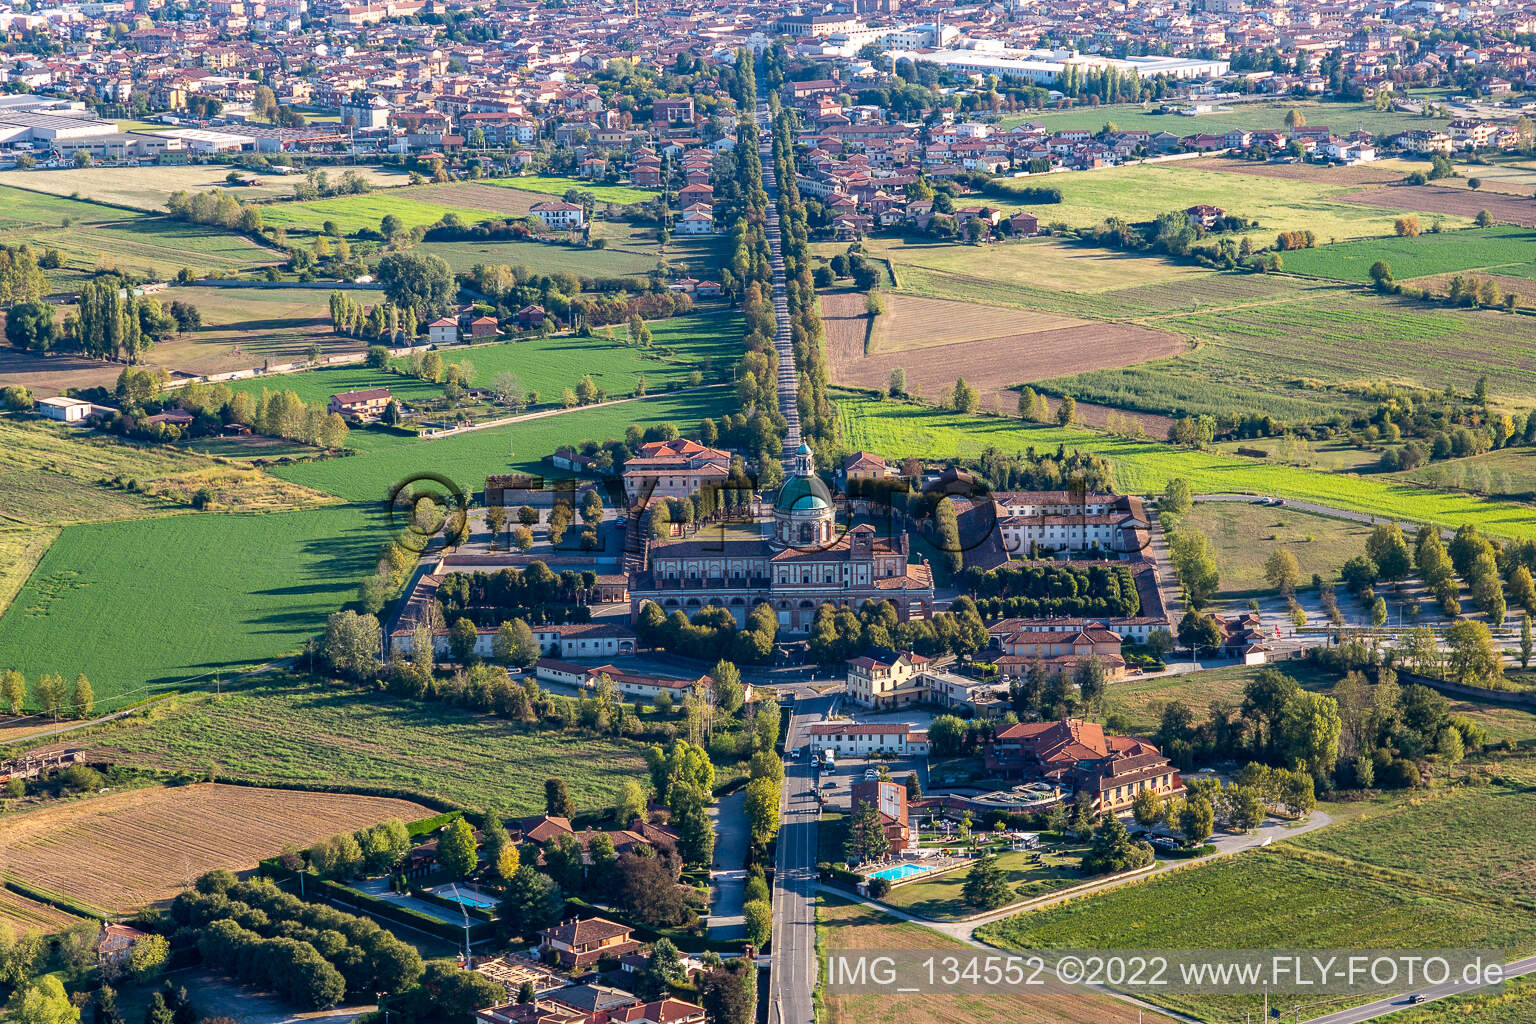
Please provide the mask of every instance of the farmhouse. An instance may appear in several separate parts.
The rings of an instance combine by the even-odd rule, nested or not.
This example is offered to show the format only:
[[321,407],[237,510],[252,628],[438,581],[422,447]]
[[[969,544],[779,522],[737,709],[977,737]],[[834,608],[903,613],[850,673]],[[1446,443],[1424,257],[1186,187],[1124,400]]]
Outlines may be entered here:
[[144,937],[145,933],[127,925],[111,923],[104,923],[97,937],[96,948],[98,963],[104,975],[115,978],[127,971],[135,943]]
[[929,750],[927,730],[917,728],[910,723],[857,723],[850,721],[821,722],[810,727],[812,750],[832,749],[836,755],[862,757],[880,753],[927,757]]
[[[611,664],[589,665],[577,664],[552,658],[540,658],[535,668],[537,679],[589,690],[596,690],[602,677],[607,675],[621,696],[653,700],[662,693],[668,694],[678,703],[697,687],[712,689],[714,680],[707,675],[690,678],[683,678],[631,672]],[[744,686],[744,700],[752,699],[752,687]]]
[[332,394],[328,407],[329,412],[356,419],[381,416],[394,397],[387,387],[376,388]]
[[535,204],[530,208],[530,213],[537,218],[548,228],[560,230],[580,229],[584,223],[584,208],[578,205],[560,201],[549,201]]
[[459,339],[459,325],[456,317],[443,316],[431,321],[428,325],[429,340],[432,345],[437,346],[456,344]]
[[38,401],[37,406],[39,413],[45,417],[65,422],[80,422],[90,415],[93,403],[83,400],[61,396],[44,398]]

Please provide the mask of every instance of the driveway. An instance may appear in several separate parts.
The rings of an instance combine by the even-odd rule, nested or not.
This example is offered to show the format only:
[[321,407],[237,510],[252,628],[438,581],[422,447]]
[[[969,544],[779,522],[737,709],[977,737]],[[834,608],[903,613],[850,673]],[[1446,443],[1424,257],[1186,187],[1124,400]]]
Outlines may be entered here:
[[707,923],[710,939],[744,940],[746,935],[743,911],[746,871],[743,865],[750,841],[749,830],[745,815],[745,790],[739,790],[718,801],[709,811],[716,829],[715,861],[716,869],[711,871],[712,901]]

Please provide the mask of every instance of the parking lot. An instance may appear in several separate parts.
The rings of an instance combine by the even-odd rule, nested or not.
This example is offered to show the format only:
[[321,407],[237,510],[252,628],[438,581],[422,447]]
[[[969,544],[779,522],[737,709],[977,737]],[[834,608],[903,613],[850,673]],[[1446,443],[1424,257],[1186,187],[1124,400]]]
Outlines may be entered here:
[[[818,787],[828,810],[849,811],[851,807],[851,784],[863,779],[867,770],[888,766],[892,780],[904,783],[908,774],[916,772],[925,792],[927,785],[927,766],[925,758],[909,757],[890,759],[837,757],[832,771],[823,770],[818,773]],[[801,755],[802,760],[809,760],[809,751]]]

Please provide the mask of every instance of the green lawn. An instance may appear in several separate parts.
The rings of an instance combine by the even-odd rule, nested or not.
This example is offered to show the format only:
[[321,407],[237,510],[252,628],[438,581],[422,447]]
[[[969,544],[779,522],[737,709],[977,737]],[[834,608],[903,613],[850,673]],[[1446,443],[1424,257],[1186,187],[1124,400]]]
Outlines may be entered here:
[[625,205],[649,201],[659,196],[658,190],[644,189],[622,185],[611,185],[558,176],[523,176],[517,177],[483,179],[478,183],[561,197],[570,188],[592,193],[598,202]]
[[0,620],[0,651],[34,683],[42,673],[58,673],[70,680],[83,671],[93,683],[98,711],[184,684],[199,687],[213,677],[295,651],[322,627],[326,616],[355,596],[357,582],[372,570],[387,531],[381,518],[352,505],[264,515],[208,513],[65,527]]
[[486,475],[522,471],[550,477],[554,472],[544,458],[562,445],[587,440],[621,439],[630,423],[643,427],[669,421],[686,434],[693,434],[703,417],[719,418],[736,407],[735,395],[728,387],[679,395],[658,395],[641,401],[555,415],[425,442],[356,430],[352,441],[365,448],[355,456],[276,468],[274,474],[354,501],[383,502],[394,485],[419,473],[445,474],[469,494],[482,489]]
[[[1042,865],[1030,864],[1031,853],[1010,851],[998,854],[998,863],[1021,900],[1042,896],[1085,881],[1079,866],[1085,848],[1052,848],[1045,853]],[[883,902],[934,920],[955,920],[978,912],[963,902],[962,890],[971,870],[966,867],[928,879],[919,879],[893,887]]]
[[1053,449],[1061,445],[1101,454],[1112,462],[1116,488],[1129,493],[1159,492],[1170,478],[1183,477],[1197,493],[1245,492],[1305,499],[1332,506],[1456,527],[1468,521],[1493,534],[1520,538],[1536,536],[1536,526],[1526,506],[1465,495],[1428,491],[1384,478],[1325,473],[1190,449],[1176,448],[1161,442],[1122,440],[1080,429],[1026,424],[1008,417],[974,416],[901,403],[846,396],[836,398],[840,413],[842,443],[850,450],[866,450],[892,457],[919,455],[925,458],[973,456],[990,446],[1004,452]]
[[334,686],[312,684],[284,674],[273,674],[217,698],[209,694],[182,695],[148,713],[92,734],[91,750],[112,761],[257,781],[387,789],[411,796],[426,796],[519,816],[543,810],[543,779],[558,773],[565,779],[579,810],[609,805],[623,780],[645,773],[641,745],[632,741],[523,730],[506,721],[442,703],[396,700],[383,694],[360,695]]
[[[1448,886],[1442,874],[1374,873],[1358,862],[1320,855],[1285,844],[1250,852],[982,927],[977,937],[1010,948],[1226,948],[1230,949],[1317,948],[1502,948],[1511,956],[1536,948],[1536,920],[1528,911],[1481,900],[1478,893]],[[1167,995],[1159,1003],[1201,1017],[1228,1020],[1262,1009],[1259,996]],[[1460,834],[1450,825],[1435,821],[1432,835],[1416,834],[1432,846],[1454,835],[1457,846],[1479,838]],[[1307,1007],[1313,1014],[1325,1010],[1320,1000]],[[1340,997],[1335,1006],[1359,1001]]]
[[1283,268],[1290,272],[1358,282],[1370,282],[1370,269],[1377,260],[1386,262],[1397,279],[1404,280],[1429,275],[1479,269],[1517,277],[1536,277],[1536,244],[1536,230],[1507,225],[1485,228],[1422,234],[1416,237],[1393,237],[1345,242],[1283,253]]
[[[1049,176],[1044,183],[1062,192],[1061,204],[1018,204],[1038,216],[1043,223],[1063,221],[1073,227],[1088,227],[1115,216],[1131,222],[1150,220],[1170,210],[1181,210],[1197,203],[1213,205],[1260,223],[1250,234],[1270,242],[1278,231],[1311,230],[1322,240],[1391,235],[1398,212],[1340,201],[1336,197],[1358,186],[1282,178],[1183,166],[1176,163],[1135,165]],[[1028,188],[1043,183],[1032,177],[1000,181],[1002,187]],[[1446,216],[1446,226],[1466,226],[1469,218]]]

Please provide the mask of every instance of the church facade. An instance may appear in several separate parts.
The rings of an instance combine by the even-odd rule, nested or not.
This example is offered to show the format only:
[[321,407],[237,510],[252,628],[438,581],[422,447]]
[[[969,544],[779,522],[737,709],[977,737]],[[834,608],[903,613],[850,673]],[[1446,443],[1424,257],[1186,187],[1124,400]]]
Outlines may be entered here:
[[777,497],[761,538],[740,539],[700,536],[693,539],[652,542],[644,568],[630,576],[631,621],[637,621],[645,601],[655,602],[667,616],[678,609],[690,616],[707,606],[726,607],[741,624],[756,603],[766,602],[774,609],[782,634],[808,634],[819,606],[828,603],[858,607],[867,601],[890,601],[901,622],[932,616],[934,596],[931,567],[926,562],[910,563],[908,539],[902,533],[888,540],[867,523],[840,530],[830,492],[815,473],[812,451],[803,444],[793,458],[792,470]]

